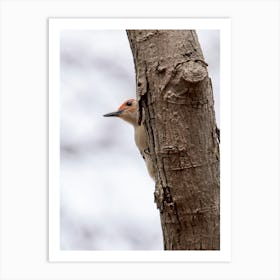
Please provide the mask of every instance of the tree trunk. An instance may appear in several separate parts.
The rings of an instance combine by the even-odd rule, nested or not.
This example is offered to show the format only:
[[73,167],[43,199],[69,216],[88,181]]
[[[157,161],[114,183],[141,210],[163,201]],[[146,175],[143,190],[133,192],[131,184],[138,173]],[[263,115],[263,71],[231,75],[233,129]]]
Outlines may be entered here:
[[139,107],[139,123],[142,118],[142,112],[144,108],[144,125],[147,131],[150,153],[154,166],[156,179],[155,200],[160,213],[165,250],[220,250],[220,164],[218,131],[216,125],[211,81],[209,77],[195,30],[129,30],[127,32],[135,63],[137,86],[137,99]]

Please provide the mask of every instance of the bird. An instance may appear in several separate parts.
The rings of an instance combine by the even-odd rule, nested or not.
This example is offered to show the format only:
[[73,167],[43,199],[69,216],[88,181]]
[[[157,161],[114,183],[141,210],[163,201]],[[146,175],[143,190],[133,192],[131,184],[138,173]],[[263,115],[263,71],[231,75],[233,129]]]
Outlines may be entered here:
[[137,101],[134,99],[129,99],[125,101],[124,101],[116,111],[102,115],[105,117],[116,117],[121,119],[127,122],[133,126],[134,130],[134,137],[135,143],[139,150],[142,156],[145,161],[147,168],[149,174],[152,179],[155,180],[154,169],[153,164],[149,151],[147,136],[147,134],[142,121],[140,125],[138,122],[138,108]]

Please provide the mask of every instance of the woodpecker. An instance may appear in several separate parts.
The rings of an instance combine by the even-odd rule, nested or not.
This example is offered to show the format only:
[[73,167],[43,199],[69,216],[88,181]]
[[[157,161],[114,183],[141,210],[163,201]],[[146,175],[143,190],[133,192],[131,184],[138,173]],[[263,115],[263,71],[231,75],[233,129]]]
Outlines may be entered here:
[[117,117],[131,124],[134,128],[134,138],[136,145],[138,148],[146,164],[148,172],[152,179],[155,180],[154,175],[153,163],[152,163],[149,152],[147,137],[145,129],[142,123],[139,126],[138,121],[138,117],[137,113],[138,109],[137,103],[135,99],[129,99],[124,102],[120,106],[117,111],[105,114],[104,117]]

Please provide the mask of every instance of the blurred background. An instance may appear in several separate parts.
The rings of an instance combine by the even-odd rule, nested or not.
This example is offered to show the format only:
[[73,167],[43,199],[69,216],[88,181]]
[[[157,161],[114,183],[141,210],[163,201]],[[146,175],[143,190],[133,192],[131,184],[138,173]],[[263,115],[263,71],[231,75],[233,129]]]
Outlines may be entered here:
[[[163,245],[159,214],[154,201],[154,183],[148,174],[143,160],[135,145],[132,126],[116,118],[104,118],[103,114],[116,110],[123,101],[129,98],[134,98],[136,93],[134,68],[132,55],[125,30],[66,30],[61,33],[61,62],[60,131],[61,173],[60,203],[60,237],[62,250],[163,250]],[[198,30],[197,32],[213,86],[215,104],[216,118],[218,125],[220,120],[219,111],[219,31],[213,30]]]

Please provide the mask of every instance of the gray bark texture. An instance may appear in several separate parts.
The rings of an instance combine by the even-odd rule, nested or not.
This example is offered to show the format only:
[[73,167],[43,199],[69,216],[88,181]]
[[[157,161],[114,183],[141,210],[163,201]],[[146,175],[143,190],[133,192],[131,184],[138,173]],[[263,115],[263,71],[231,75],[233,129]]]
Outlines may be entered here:
[[215,119],[213,95],[211,82],[195,30],[128,30],[127,33],[134,59],[136,75],[137,97],[139,112],[139,124],[143,119],[149,142],[149,152],[153,162],[156,177],[155,200],[160,213],[165,250],[220,250],[220,168],[219,137]]

